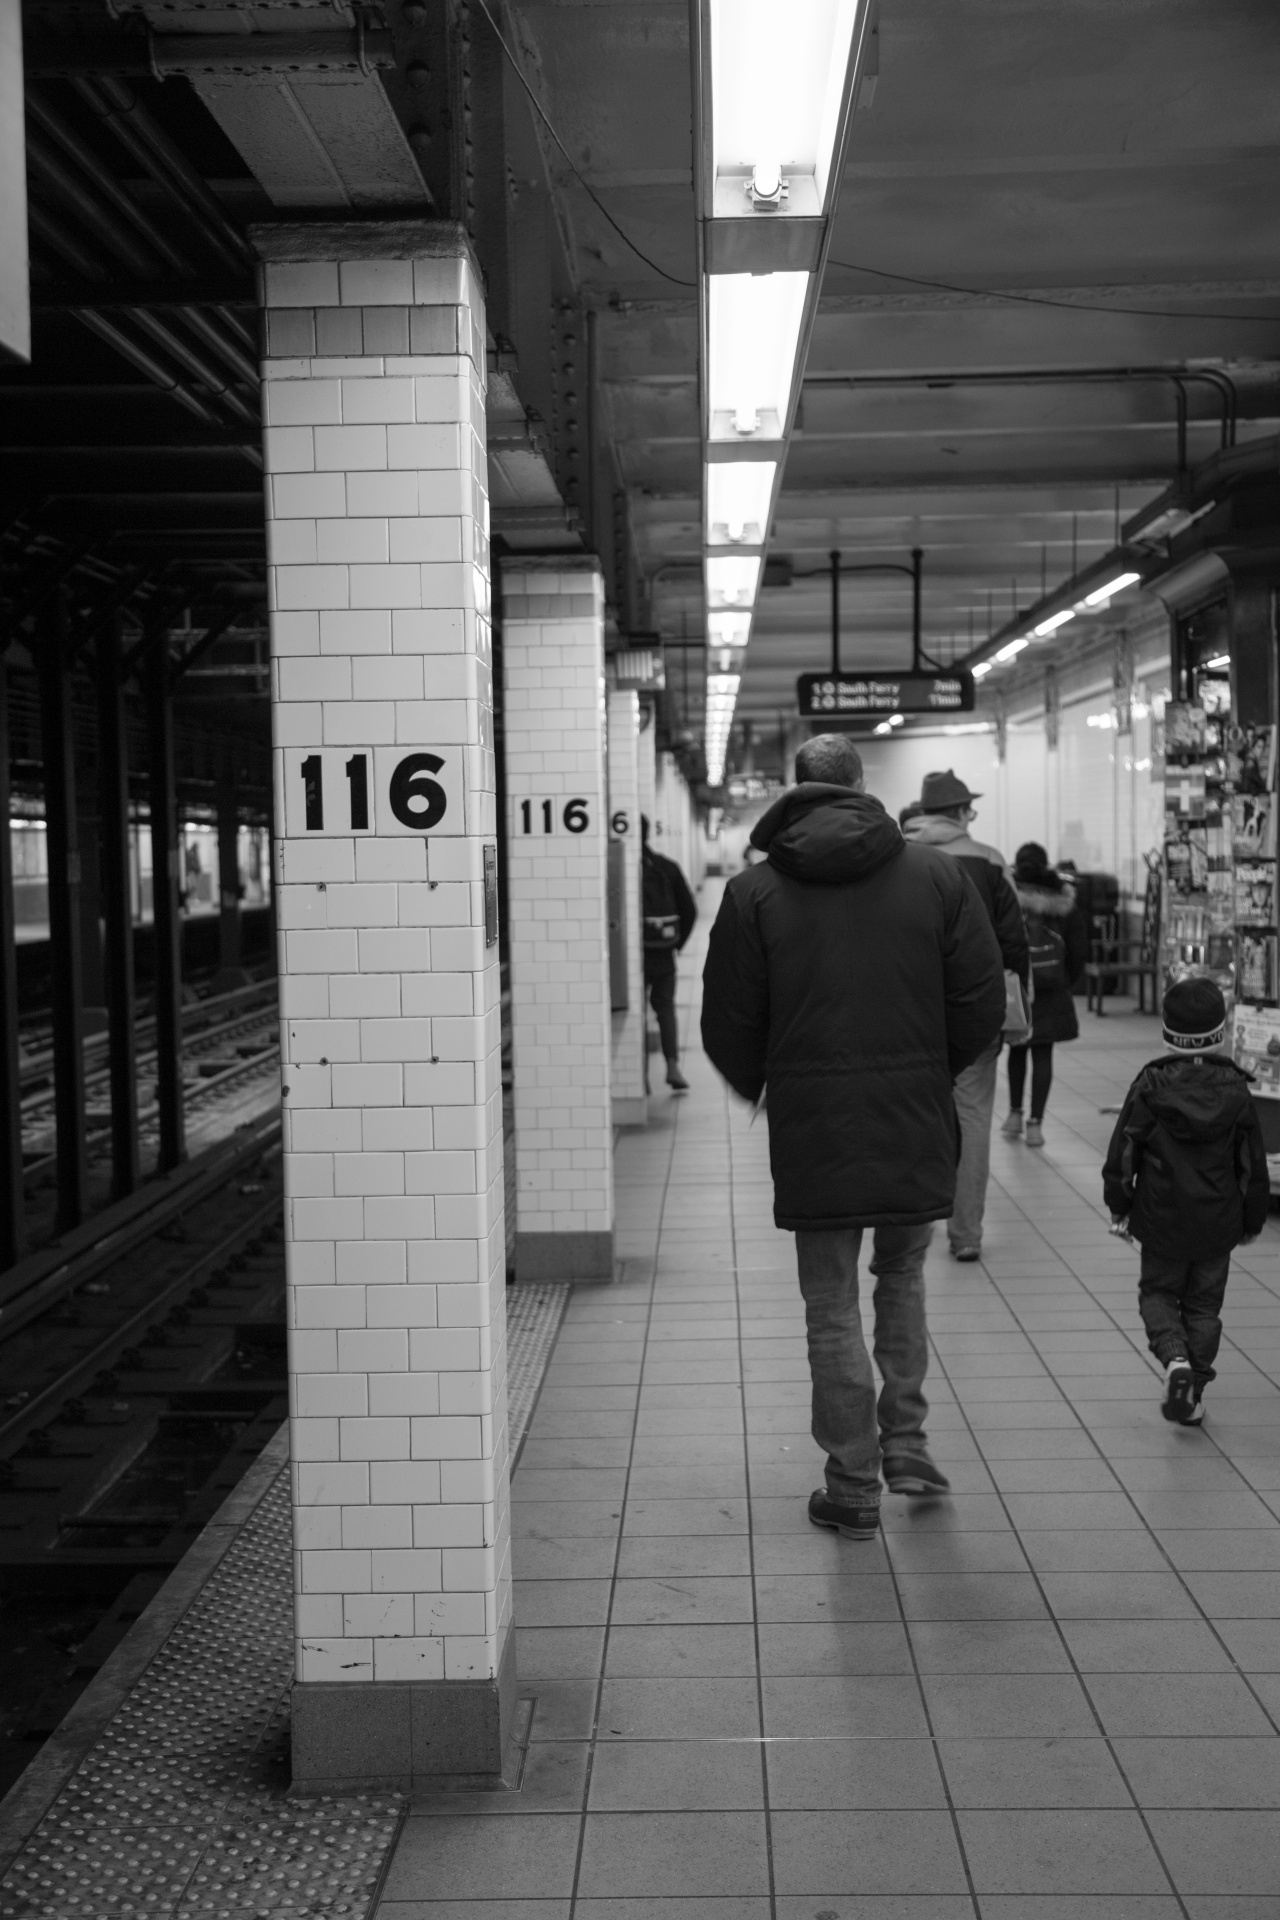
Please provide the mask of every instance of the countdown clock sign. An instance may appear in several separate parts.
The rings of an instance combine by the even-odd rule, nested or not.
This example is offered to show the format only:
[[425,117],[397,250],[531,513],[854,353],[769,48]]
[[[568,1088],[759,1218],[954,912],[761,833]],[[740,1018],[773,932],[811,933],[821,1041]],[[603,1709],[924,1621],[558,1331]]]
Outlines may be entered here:
[[284,749],[285,836],[289,838],[460,835],[465,831],[461,748],[409,749],[399,746],[368,749]]

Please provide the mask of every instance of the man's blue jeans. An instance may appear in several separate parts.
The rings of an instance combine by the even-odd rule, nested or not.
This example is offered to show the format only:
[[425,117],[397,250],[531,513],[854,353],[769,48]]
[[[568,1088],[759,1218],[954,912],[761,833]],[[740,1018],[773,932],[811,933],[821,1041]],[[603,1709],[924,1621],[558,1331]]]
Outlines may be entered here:
[[924,1382],[928,1358],[923,1267],[933,1228],[925,1226],[879,1227],[874,1230],[874,1357],[884,1382],[877,1401],[872,1364],[863,1335],[859,1310],[858,1263],[863,1235],[861,1230],[801,1231],[796,1233],[799,1280],[805,1305],[812,1387],[812,1434],[827,1455],[826,1482],[831,1498],[845,1505],[878,1506],[882,1454],[918,1456],[926,1452]]

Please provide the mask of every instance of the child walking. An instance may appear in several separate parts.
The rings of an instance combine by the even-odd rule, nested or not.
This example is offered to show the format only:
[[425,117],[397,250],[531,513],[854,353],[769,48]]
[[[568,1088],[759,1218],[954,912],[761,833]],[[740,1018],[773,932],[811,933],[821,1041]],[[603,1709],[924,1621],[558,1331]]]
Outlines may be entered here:
[[1152,1353],[1165,1369],[1163,1417],[1186,1426],[1203,1421],[1202,1391],[1212,1379],[1222,1331],[1220,1316],[1233,1247],[1255,1240],[1267,1220],[1269,1179],[1263,1138],[1249,1090],[1251,1077],[1221,1054],[1227,1013],[1220,989],[1208,979],[1189,979],[1172,985],[1163,1001],[1163,1026],[1168,1055],[1145,1066],[1132,1084],[1113,1134],[1103,1172],[1104,1196],[1116,1230],[1141,1243],[1139,1305]]

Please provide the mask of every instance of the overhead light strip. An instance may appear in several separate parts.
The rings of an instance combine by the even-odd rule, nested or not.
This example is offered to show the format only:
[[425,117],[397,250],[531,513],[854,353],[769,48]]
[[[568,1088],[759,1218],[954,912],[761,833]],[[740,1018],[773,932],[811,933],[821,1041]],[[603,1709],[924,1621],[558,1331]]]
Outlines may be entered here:
[[691,0],[695,41],[705,602],[709,647],[734,669],[709,676],[705,735],[708,782],[720,786],[736,699],[813,322],[848,138],[857,77],[876,0],[807,0],[783,17],[773,0]]

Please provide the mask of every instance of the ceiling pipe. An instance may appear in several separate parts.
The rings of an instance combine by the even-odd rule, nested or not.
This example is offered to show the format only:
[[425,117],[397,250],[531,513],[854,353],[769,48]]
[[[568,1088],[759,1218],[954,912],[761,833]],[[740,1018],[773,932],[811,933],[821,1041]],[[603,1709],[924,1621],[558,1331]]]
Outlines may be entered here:
[[39,87],[29,86],[26,92],[27,112],[93,182],[98,193],[110,201],[111,205],[140,232],[154,253],[180,275],[194,276],[194,268],[147,217],[128,193],[104,168],[99,158],[49,105]]
[[243,273],[253,265],[253,257],[245,239],[226,214],[207,183],[141,104],[133,89],[116,78],[104,75],[78,80],[75,89],[131,155],[181,209],[208,246],[228,264]]
[[1219,399],[1221,444],[1224,448],[1234,442],[1238,390],[1228,376],[1212,368],[1137,366],[1093,369],[1063,368],[969,370],[956,372],[820,373],[805,376],[804,386],[822,389],[850,389],[884,387],[923,387],[933,390],[970,385],[1121,384],[1146,381],[1170,383],[1177,393],[1181,382],[1197,382],[1209,386]]

